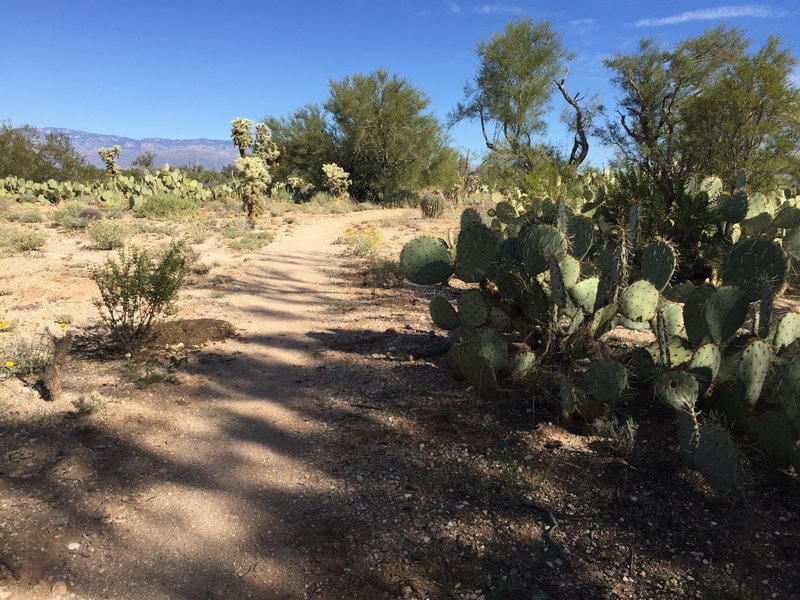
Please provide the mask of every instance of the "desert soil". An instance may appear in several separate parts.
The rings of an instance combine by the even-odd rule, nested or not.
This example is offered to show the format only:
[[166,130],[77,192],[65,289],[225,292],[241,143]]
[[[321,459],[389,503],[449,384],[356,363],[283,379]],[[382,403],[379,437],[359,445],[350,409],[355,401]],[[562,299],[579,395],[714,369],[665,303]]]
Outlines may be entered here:
[[[0,258],[3,309],[18,314],[28,325],[52,323],[58,311],[70,311],[77,340],[67,363],[63,397],[47,404],[18,379],[0,380],[0,600],[66,597],[79,599],[374,598],[779,598],[800,597],[800,492],[796,476],[768,471],[755,455],[746,492],[723,496],[711,491],[698,475],[681,467],[668,409],[643,409],[649,398],[630,398],[628,408],[640,422],[635,451],[622,457],[605,441],[578,427],[568,431],[549,422],[558,416],[524,390],[510,390],[493,404],[480,401],[443,366],[448,337],[432,330],[423,290],[409,285],[394,290],[364,288],[358,261],[335,242],[350,225],[370,224],[384,231],[388,257],[421,231],[442,233],[447,227],[421,220],[414,211],[396,210],[321,216],[301,215],[264,250],[237,256],[208,244],[197,248],[212,270],[194,278],[181,297],[179,317],[185,325],[145,357],[125,359],[104,347],[92,301],[96,293],[86,267],[104,260],[101,252],[76,262],[79,242],[55,237],[45,258]],[[105,406],[88,416],[75,411],[72,402],[101,392]],[[221,337],[195,345],[198,330]]]

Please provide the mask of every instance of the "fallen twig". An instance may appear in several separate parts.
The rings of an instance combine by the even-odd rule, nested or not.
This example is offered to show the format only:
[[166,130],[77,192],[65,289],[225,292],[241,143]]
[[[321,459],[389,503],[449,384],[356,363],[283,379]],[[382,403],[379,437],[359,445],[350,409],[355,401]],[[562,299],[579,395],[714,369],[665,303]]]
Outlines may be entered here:
[[559,523],[554,515],[550,510],[548,512],[552,525],[549,529],[545,530],[545,537],[559,552],[564,563],[568,565],[571,561],[571,552],[562,544],[553,538],[553,534],[559,526]]

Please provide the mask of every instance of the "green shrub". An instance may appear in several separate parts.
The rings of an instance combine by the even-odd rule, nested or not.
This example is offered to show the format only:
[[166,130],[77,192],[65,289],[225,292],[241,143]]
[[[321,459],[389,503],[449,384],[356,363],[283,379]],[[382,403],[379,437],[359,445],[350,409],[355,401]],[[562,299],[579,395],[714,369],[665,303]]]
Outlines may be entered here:
[[99,211],[80,202],[67,202],[60,205],[54,212],[52,216],[52,223],[55,227],[69,231],[81,230],[87,227],[90,222],[101,217]]
[[361,257],[367,257],[375,254],[380,244],[382,237],[381,231],[371,226],[354,226],[347,229],[342,237],[340,237],[337,241],[348,246],[351,253],[356,256]]
[[28,339],[21,338],[16,339],[9,349],[5,351],[3,360],[6,374],[17,377],[22,378],[43,373],[50,359],[50,350],[45,338],[41,335]]
[[228,244],[229,248],[235,250],[254,251],[270,243],[274,239],[274,235],[268,231],[251,231],[238,238],[233,240]]
[[5,219],[10,222],[29,223],[38,223],[42,222],[42,215],[37,210],[21,208],[20,209],[12,210],[5,214]]
[[100,290],[100,299],[96,301],[102,320],[125,351],[132,353],[140,349],[152,338],[153,324],[170,313],[186,273],[182,243],[175,242],[158,259],[153,260],[146,250],[133,247],[121,250],[117,261],[109,258],[105,266],[96,268],[91,275]]
[[30,231],[22,229],[18,229],[8,228],[10,229],[0,230],[0,246],[4,246],[9,248],[15,252],[21,252],[41,249],[46,244],[47,238],[43,233],[36,231]]
[[370,261],[362,273],[365,285],[372,288],[394,288],[402,286],[405,280],[405,273],[400,262],[397,260],[382,258],[375,258]]
[[137,216],[142,217],[160,220],[179,219],[190,215],[198,209],[197,204],[190,198],[173,194],[156,194],[156,195],[145,197],[134,206],[134,212]]
[[129,236],[130,230],[127,225],[114,221],[102,220],[93,222],[87,227],[86,232],[92,242],[92,247],[99,250],[110,250],[122,248],[125,244],[125,240]]
[[251,232],[252,230],[246,218],[240,217],[231,220],[224,225],[220,231],[223,236],[227,238],[238,238]]

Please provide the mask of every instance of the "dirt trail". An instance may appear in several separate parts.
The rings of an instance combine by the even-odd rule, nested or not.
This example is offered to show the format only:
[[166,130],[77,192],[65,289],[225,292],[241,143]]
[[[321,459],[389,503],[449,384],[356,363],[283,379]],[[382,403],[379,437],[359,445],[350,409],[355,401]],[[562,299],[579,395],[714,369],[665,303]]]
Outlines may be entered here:
[[[330,510],[348,493],[344,485],[310,458],[324,449],[320,439],[328,426],[314,418],[314,406],[326,393],[313,385],[317,365],[314,356],[321,343],[307,333],[336,326],[336,314],[330,311],[343,248],[332,244],[350,224],[402,217],[403,211],[393,210],[311,218],[228,273],[233,279],[225,294],[229,312],[223,316],[240,330],[240,336],[199,352],[181,371],[187,375],[184,385],[157,387],[165,396],[145,407],[136,402],[121,406],[112,419],[119,425],[118,439],[107,445],[135,458],[110,467],[114,475],[102,475],[99,489],[89,489],[80,501],[84,515],[102,513],[106,526],[81,539],[82,531],[66,527],[84,548],[91,548],[91,557],[74,558],[52,568],[66,573],[77,598],[303,598],[316,592],[307,582],[321,578],[314,556],[330,536],[340,535]],[[13,597],[49,597],[50,587],[26,594],[19,589]],[[177,402],[183,409],[161,412],[158,406]],[[115,496],[114,479],[128,494]],[[61,552],[68,539],[58,535]]]

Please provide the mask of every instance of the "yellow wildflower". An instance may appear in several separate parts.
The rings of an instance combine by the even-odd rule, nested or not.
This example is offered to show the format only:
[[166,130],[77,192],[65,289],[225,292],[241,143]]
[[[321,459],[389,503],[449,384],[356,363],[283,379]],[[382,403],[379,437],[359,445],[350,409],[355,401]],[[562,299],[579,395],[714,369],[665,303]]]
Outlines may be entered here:
[[6,361],[5,365],[7,368],[11,368],[15,366],[15,364],[13,361],[9,360],[10,361]]
[[2,330],[7,329],[10,325],[11,324],[5,321],[0,321],[0,330]]

